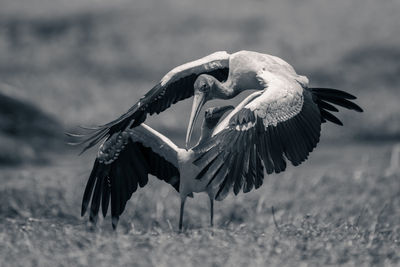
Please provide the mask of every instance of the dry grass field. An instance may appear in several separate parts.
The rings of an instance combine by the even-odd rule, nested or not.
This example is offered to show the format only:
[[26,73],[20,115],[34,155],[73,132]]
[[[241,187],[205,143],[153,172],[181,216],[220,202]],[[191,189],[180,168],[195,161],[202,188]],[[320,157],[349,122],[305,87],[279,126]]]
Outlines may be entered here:
[[[400,172],[384,175],[388,169],[387,160],[391,153],[391,146],[386,144],[367,145],[342,143],[335,145],[323,144],[314,152],[309,161],[280,175],[265,176],[264,186],[252,193],[228,197],[225,201],[216,203],[216,223],[214,228],[208,228],[209,203],[206,195],[196,194],[194,199],[189,199],[186,208],[184,233],[178,233],[179,196],[170,186],[154,178],[150,180],[150,185],[138,191],[131,199],[116,231],[112,230],[110,217],[105,217],[95,229],[86,223],[89,218],[80,219],[79,210],[83,188],[91,162],[90,158],[59,157],[54,165],[24,167],[17,170],[12,168],[2,170],[0,192],[0,256],[3,266],[62,266],[264,266],[334,265],[359,266],[373,265],[398,266],[400,262]],[[271,210],[272,205],[275,209],[275,225]]]
[[[377,3],[371,0],[335,1],[257,1],[168,1],[38,0],[0,0],[0,105],[2,94],[29,103],[28,108],[15,108],[15,112],[34,113],[33,106],[41,110],[36,117],[19,115],[17,120],[2,109],[0,122],[0,266],[310,266],[333,265],[356,266],[400,266],[400,162],[395,160],[400,138],[400,42],[400,2],[388,0]],[[179,195],[168,185],[152,177],[148,185],[133,195],[116,231],[112,231],[110,218],[106,217],[95,227],[88,224],[88,217],[80,218],[81,198],[95,154],[91,151],[79,157],[78,151],[64,145],[62,131],[75,131],[77,125],[94,125],[106,122],[126,110],[172,67],[219,50],[234,52],[242,49],[259,51],[279,56],[291,63],[299,73],[309,76],[312,86],[336,87],[357,95],[365,113],[342,112],[339,116],[346,126],[323,125],[321,142],[305,163],[278,175],[265,176],[264,185],[258,190],[215,203],[215,228],[208,227],[209,206],[207,196],[199,194],[187,201],[183,234],[177,231],[179,207]],[[149,118],[149,124],[182,146],[191,102],[187,100],[172,107],[168,112]],[[10,122],[18,126],[7,132]]]

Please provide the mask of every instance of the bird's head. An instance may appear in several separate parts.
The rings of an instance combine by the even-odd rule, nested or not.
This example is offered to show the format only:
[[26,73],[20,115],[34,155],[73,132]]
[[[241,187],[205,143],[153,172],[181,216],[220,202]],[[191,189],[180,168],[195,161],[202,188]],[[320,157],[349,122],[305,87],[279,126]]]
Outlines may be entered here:
[[205,113],[204,122],[204,126],[211,130],[215,128],[215,127],[222,117],[226,112],[234,109],[235,108],[231,105],[227,105],[225,106],[215,107],[211,107],[206,110]]
[[194,84],[194,95],[191,114],[187,131],[186,140],[186,147],[188,147],[193,129],[195,123],[201,110],[205,103],[213,98],[213,92],[215,85],[215,77],[208,75],[204,74],[199,76],[196,80]]
[[200,95],[205,98],[206,101],[211,99],[213,94],[213,90],[215,86],[215,81],[216,81],[215,77],[206,74],[202,74],[195,80],[194,85],[194,94]]
[[227,106],[213,107],[206,109],[201,129],[201,135],[199,140],[198,143],[199,144],[209,139],[212,135],[214,129],[225,113],[234,109],[234,107],[230,105],[225,105]]

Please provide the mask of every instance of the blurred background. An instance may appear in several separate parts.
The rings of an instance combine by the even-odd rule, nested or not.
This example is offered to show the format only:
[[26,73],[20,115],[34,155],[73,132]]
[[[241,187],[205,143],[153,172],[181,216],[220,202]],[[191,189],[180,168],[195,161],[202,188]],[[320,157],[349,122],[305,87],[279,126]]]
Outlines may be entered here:
[[[57,217],[75,224],[81,223],[79,216],[79,203],[95,151],[90,151],[81,157],[77,156],[78,150],[65,146],[64,131],[76,131],[78,125],[92,126],[105,123],[124,112],[157,83],[162,76],[176,66],[221,50],[231,53],[241,50],[251,50],[278,56],[293,65],[297,72],[310,78],[310,87],[331,87],[341,89],[356,95],[365,113],[343,112],[339,114],[345,126],[324,125],[321,142],[313,159],[315,165],[304,165],[320,173],[324,173],[324,165],[337,170],[345,163],[352,178],[372,173],[369,178],[370,191],[358,203],[377,198],[375,204],[385,202],[385,195],[399,195],[398,176],[383,185],[381,194],[373,191],[380,176],[388,168],[397,172],[395,145],[400,139],[400,0],[357,0],[323,1],[317,0],[285,1],[237,0],[210,1],[151,0],[141,1],[115,0],[0,0],[0,179],[0,221],[7,225],[10,218],[23,221],[27,218]],[[183,144],[191,103],[190,99],[179,103],[158,116],[151,117],[147,122],[179,145]],[[160,210],[164,211],[163,198],[154,199],[150,191],[148,198],[155,205],[146,208],[159,213],[151,218],[167,229],[166,219],[174,218],[178,201],[165,215],[159,215]],[[290,191],[280,191],[276,184],[272,184],[278,193],[269,192],[278,203],[292,203],[285,207],[294,214],[305,212],[303,205],[294,210]],[[145,226],[149,218],[134,209],[127,212]],[[154,185],[165,190],[163,196],[177,197],[162,183]],[[289,168],[289,175],[279,183],[291,183],[293,172]],[[303,182],[313,188],[313,181],[305,177]],[[328,179],[328,188],[335,188],[337,184]],[[231,199],[227,203],[234,209],[235,201]],[[399,211],[398,197],[393,211]],[[318,202],[310,205],[319,211]],[[365,167],[374,165],[373,169],[366,172]],[[346,210],[345,217],[354,211]],[[260,195],[255,195],[254,204]],[[379,213],[378,204],[375,211]]]
[[[173,67],[220,50],[225,50],[231,53],[241,50],[252,50],[279,56],[294,66],[298,73],[309,76],[310,86],[333,87],[348,91],[360,97],[358,103],[366,109],[363,115],[347,112],[342,115],[346,128],[327,127],[323,134],[325,139],[352,138],[367,140],[400,139],[400,89],[400,22],[398,18],[400,1],[383,0],[378,4],[373,0],[334,1],[303,0],[295,3],[291,1],[186,1],[182,3],[174,0],[160,1],[43,0],[1,0],[0,19],[0,93],[6,97],[11,97],[35,106],[50,117],[60,128],[69,130],[79,125],[96,125],[105,123],[127,110],[165,74]],[[170,136],[180,145],[186,128],[191,100],[186,100],[151,121],[151,125]],[[3,130],[17,125],[7,125],[7,111],[1,121]],[[28,123],[36,123],[27,116]],[[43,127],[41,122],[36,127]]]

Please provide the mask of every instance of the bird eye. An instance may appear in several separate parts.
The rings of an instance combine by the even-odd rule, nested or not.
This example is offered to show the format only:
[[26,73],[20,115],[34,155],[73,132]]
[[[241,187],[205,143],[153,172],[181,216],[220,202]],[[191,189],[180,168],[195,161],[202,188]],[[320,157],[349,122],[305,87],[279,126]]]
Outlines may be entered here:
[[203,92],[208,90],[208,87],[206,83],[204,83],[201,85],[201,89]]

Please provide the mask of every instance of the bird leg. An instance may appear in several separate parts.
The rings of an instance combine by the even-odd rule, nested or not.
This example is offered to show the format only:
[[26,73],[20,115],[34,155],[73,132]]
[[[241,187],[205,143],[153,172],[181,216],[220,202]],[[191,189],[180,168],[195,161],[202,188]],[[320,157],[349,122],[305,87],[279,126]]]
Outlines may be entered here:
[[212,196],[210,196],[210,227],[213,227],[213,218],[214,212],[213,214],[214,204],[214,200]]
[[180,213],[179,224],[179,231],[182,231],[183,222],[183,218],[184,206],[186,197],[182,198],[181,199]]

